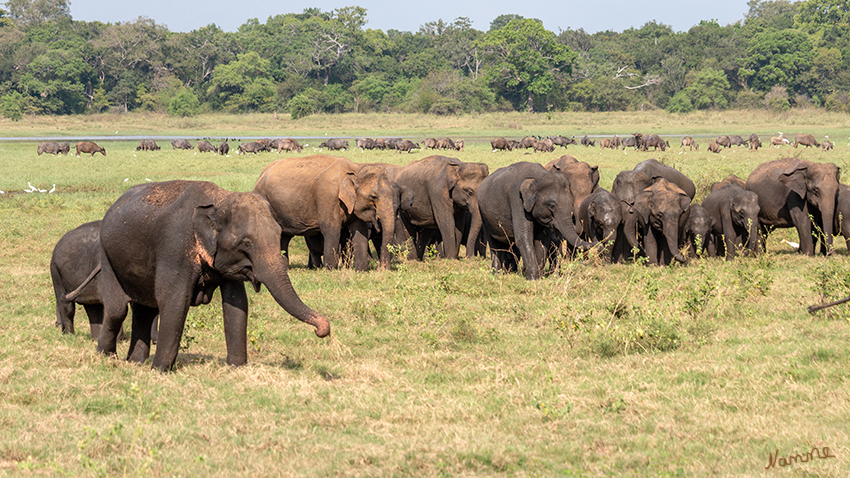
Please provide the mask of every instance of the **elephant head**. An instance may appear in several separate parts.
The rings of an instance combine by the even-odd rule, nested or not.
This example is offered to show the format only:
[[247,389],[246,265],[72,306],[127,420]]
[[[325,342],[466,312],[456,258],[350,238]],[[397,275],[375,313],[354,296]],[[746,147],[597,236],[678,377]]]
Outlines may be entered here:
[[391,258],[388,246],[392,242],[395,229],[395,220],[398,209],[398,193],[389,180],[385,169],[379,165],[364,164],[354,171],[348,173],[343,177],[339,187],[339,199],[347,213],[373,226],[376,231],[382,233],[382,239],[380,249],[380,260],[382,268],[388,268]]
[[553,173],[540,178],[527,178],[522,181],[520,188],[520,193],[524,211],[533,218],[534,222],[553,229],[573,248],[577,247],[586,250],[593,246],[578,237],[571,217],[573,208],[571,195],[569,193],[569,181],[563,174]]
[[730,213],[733,223],[739,228],[746,231],[747,241],[745,255],[755,255],[760,249],[759,243],[761,239],[759,228],[759,221],[758,216],[760,211],[758,195],[754,192],[744,190],[733,196],[730,205]]
[[628,217],[623,228],[632,247],[640,247],[637,232],[638,225],[643,231],[644,235],[645,249],[652,263],[658,262],[658,257],[656,246],[656,238],[661,237],[674,259],[683,263],[688,260],[679,252],[679,241],[688,219],[690,210],[690,197],[682,190],[665,179],[661,179],[637,195],[633,204],[634,213]]
[[790,165],[779,174],[779,181],[798,195],[817,211],[810,212],[819,212],[822,220],[821,227],[825,238],[827,249],[831,249],[833,241],[834,225],[834,218],[840,178],[840,170],[834,163],[815,163],[807,161],[799,161]]
[[477,239],[482,226],[482,221],[477,198],[478,187],[483,179],[489,175],[489,167],[483,163],[465,163],[450,157],[447,168],[447,178],[449,195],[456,206],[467,210],[472,215],[466,247],[466,253],[468,258],[474,257],[474,253]]
[[[196,207],[192,219],[196,245],[194,251],[200,263],[212,268],[228,280],[251,282],[256,292],[264,284],[279,305],[296,318],[315,327],[318,337],[327,336],[330,332],[329,322],[324,316],[306,306],[297,295],[289,279],[287,262],[280,252],[281,227],[276,221],[269,203],[260,195],[253,193],[230,192],[220,202]],[[208,303],[214,290],[202,289],[194,291],[197,295],[193,300],[193,304]]]
[[592,166],[587,163],[578,161],[569,155],[565,155],[560,158],[551,162],[546,165],[546,169],[558,171],[567,176],[569,180],[570,190],[573,200],[573,220],[576,225],[577,233],[582,234],[582,225],[579,219],[579,209],[583,201],[598,188],[599,176],[598,166]]
[[623,212],[619,202],[614,195],[603,190],[598,191],[605,194],[604,196],[598,193],[589,197],[582,206],[582,208],[587,208],[587,215],[588,221],[584,226],[591,230],[586,231],[590,237],[597,237],[602,242],[606,244],[613,244],[617,237],[618,229],[623,220]]
[[686,241],[692,246],[692,254],[699,254],[706,250],[712,229],[714,227],[715,221],[702,205],[692,204],[686,229]]
[[613,183],[612,189],[612,193],[616,195],[624,205],[624,216],[632,212],[632,207],[635,201],[635,197],[641,192],[652,185],[653,179],[643,172],[629,171],[622,171],[616,177]]

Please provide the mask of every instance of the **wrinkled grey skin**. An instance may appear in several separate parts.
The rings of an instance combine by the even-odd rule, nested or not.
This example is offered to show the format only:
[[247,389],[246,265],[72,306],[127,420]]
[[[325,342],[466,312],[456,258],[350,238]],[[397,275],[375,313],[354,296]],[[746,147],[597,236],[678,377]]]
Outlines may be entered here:
[[[642,248],[651,264],[668,265],[673,259],[684,264],[687,260],[678,250],[684,242],[684,233],[690,213],[690,197],[674,184],[664,179],[660,179],[635,197],[633,208],[634,212],[625,218],[624,232],[632,248]],[[643,244],[640,243],[638,231],[643,234]]]
[[754,255],[759,249],[759,199],[757,194],[734,184],[714,190],[704,199],[702,205],[712,219],[712,232],[717,249],[716,255],[724,254],[727,261],[732,261],[736,256],[737,248],[743,245],[745,249],[745,255]]
[[603,254],[606,260],[612,261],[616,248],[617,241],[623,241],[622,233],[623,217],[620,200],[612,193],[599,187],[581,203],[578,216],[582,231],[581,237],[589,242],[599,242],[605,247]]
[[280,254],[280,228],[267,201],[257,194],[226,191],[209,182],[187,181],[139,184],[126,192],[107,210],[101,225],[101,271],[98,277],[98,290],[104,305],[104,324],[98,339],[98,352],[115,355],[117,337],[126,314],[128,301],[133,309],[132,332],[128,360],[142,363],[150,354],[151,324],[156,314],[160,314],[158,343],[152,366],[162,371],[170,370],[175,362],[189,307],[210,303],[217,288],[221,292],[228,365],[241,365],[247,363],[247,327],[248,303],[244,282],[251,282],[257,292],[263,283],[280,306],[296,318],[314,326],[319,337],[330,334],[330,324],[324,316],[306,306],[294,290],[288,276],[288,259]]
[[847,249],[850,250],[850,186],[840,184],[839,187],[836,211],[834,218],[834,231],[844,237]]
[[633,170],[639,172],[643,172],[649,176],[654,182],[662,178],[674,184],[684,191],[691,200],[694,198],[696,191],[693,181],[676,169],[661,163],[654,159],[649,159],[636,165]]
[[814,255],[813,224],[811,217],[815,219],[815,224],[823,232],[825,253],[832,245],[835,213],[840,179],[840,170],[834,163],[814,163],[793,158],[787,158],[763,163],[751,173],[746,182],[746,189],[755,192],[758,196],[760,209],[759,218],[764,234],[769,233],[771,229],[793,227],[797,229],[800,242],[799,252],[808,255]]
[[691,204],[689,217],[685,231],[685,241],[688,246],[690,257],[697,257],[701,255],[706,255],[714,257],[713,250],[711,230],[713,225],[713,220],[706,210],[700,204]]
[[573,247],[588,249],[593,246],[577,236],[571,217],[572,206],[568,180],[563,174],[547,170],[537,163],[520,162],[497,170],[482,181],[478,189],[479,205],[485,230],[484,234],[490,245],[493,269],[497,271],[512,271],[517,269],[519,258],[524,262],[526,280],[540,279],[546,255],[546,239],[550,237],[548,229],[553,228]]

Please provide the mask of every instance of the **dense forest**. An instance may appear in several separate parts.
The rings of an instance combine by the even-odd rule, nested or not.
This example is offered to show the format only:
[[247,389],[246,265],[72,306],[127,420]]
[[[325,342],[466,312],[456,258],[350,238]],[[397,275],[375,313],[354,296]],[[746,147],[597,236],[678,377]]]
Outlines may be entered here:
[[746,17],[729,26],[707,19],[683,33],[655,21],[621,32],[547,31],[539,20],[515,15],[496,16],[487,32],[474,29],[467,18],[426,22],[417,32],[367,29],[367,10],[357,5],[324,12],[314,8],[269,17],[264,23],[250,18],[234,32],[226,32],[213,24],[188,32],[173,32],[145,17],[118,24],[72,20],[68,0],[8,0],[0,12],[0,114],[15,120],[25,115],[76,114],[115,111],[154,111],[186,116],[203,112],[282,112],[297,118],[316,113],[396,111],[444,115],[491,111],[612,111],[662,109],[676,113],[703,109],[820,107],[836,112],[850,109],[850,0],[750,0]]

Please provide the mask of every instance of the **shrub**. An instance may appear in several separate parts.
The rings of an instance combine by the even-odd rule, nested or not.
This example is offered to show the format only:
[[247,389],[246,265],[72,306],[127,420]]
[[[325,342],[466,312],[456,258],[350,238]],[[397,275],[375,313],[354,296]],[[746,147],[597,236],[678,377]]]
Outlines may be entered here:
[[192,92],[185,88],[182,88],[170,101],[168,105],[168,113],[173,116],[177,116],[184,117],[196,115],[200,112],[200,103],[197,97]]
[[694,110],[693,105],[688,95],[684,90],[680,90],[671,98],[665,110],[670,113],[688,113]]
[[16,91],[14,91],[2,97],[0,101],[0,111],[4,117],[11,119],[13,121],[18,121],[22,119],[25,102],[23,95]]

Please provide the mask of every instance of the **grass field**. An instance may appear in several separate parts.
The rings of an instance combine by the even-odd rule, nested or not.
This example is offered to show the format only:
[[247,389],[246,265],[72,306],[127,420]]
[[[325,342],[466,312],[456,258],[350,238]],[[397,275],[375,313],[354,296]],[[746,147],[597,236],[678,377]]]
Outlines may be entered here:
[[[36,156],[36,141],[0,142],[0,305],[4,324],[0,339],[0,475],[69,476],[844,476],[850,475],[850,313],[844,305],[810,316],[805,306],[850,294],[850,255],[839,238],[833,257],[800,257],[780,240],[797,240],[789,229],[771,235],[767,255],[736,260],[701,259],[665,268],[636,264],[609,265],[593,258],[564,263],[559,275],[530,283],[521,276],[491,274],[488,260],[396,262],[389,272],[307,271],[304,241],[293,240],[291,279],[303,300],[332,319],[332,337],[322,340],[282,310],[266,291],[249,292],[249,365],[238,368],[227,367],[219,302],[191,309],[175,372],[162,374],[96,353],[83,310],[78,309],[76,336],[62,335],[54,326],[54,302],[48,267],[53,246],[66,231],[97,218],[133,183],[177,179],[208,180],[232,190],[248,191],[275,154],[221,157],[182,151],[135,152],[136,142],[100,141],[108,156]],[[682,153],[676,138],[667,152],[604,151],[571,146],[566,152],[601,169],[601,186],[609,189],[616,173],[653,156],[692,177],[702,199],[711,183],[733,173],[745,178],[759,163],[787,156],[833,162],[848,172],[850,124],[848,117],[810,111],[770,117],[763,113],[733,112],[672,116],[661,112],[622,114],[498,114],[452,118],[394,115],[313,116],[295,122],[266,115],[180,119],[140,115],[26,119],[18,123],[0,121],[3,136],[135,134],[211,137],[268,136],[386,136],[519,137],[529,134],[628,134],[635,131],[695,135],[731,134],[807,132],[837,140],[834,151],[766,147],[754,153],[739,147],[716,155],[704,151]],[[546,163],[562,154],[494,153],[480,140],[452,156],[489,163],[491,171],[521,159]],[[379,161],[403,164],[431,153],[342,152],[356,162]],[[781,464],[816,447],[822,458]],[[55,193],[23,193],[29,184]]]

